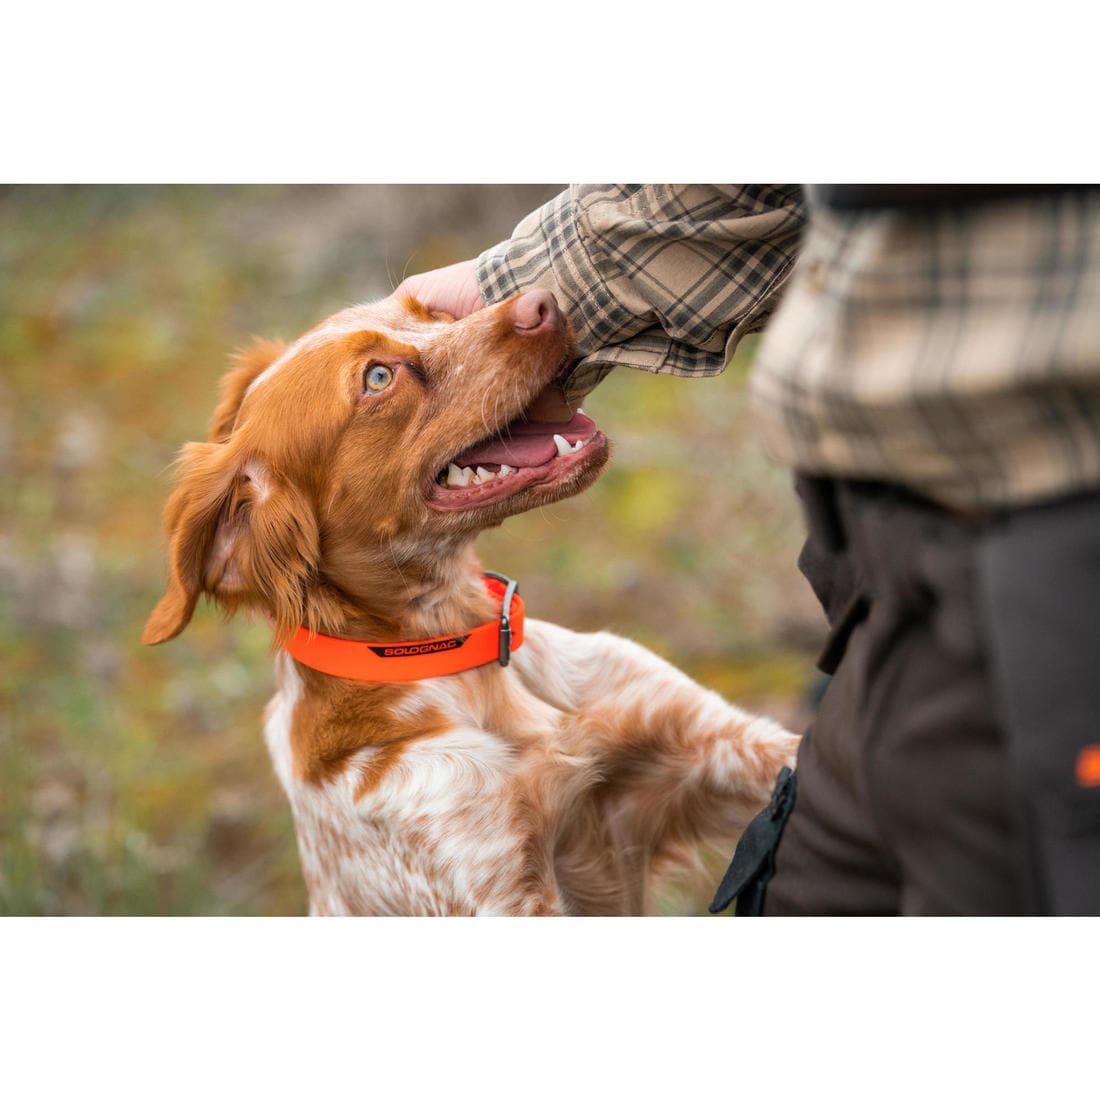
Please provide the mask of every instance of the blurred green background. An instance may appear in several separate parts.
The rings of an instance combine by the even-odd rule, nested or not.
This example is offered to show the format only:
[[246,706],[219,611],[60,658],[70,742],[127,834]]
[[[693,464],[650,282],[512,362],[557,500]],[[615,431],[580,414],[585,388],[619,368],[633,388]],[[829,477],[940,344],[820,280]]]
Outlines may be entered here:
[[[0,530],[0,912],[8,914],[301,914],[307,910],[289,810],[270,766],[260,732],[261,711],[272,689],[268,631],[261,622],[226,621],[206,606],[181,638],[153,650],[138,644],[142,623],[163,589],[163,542],[159,515],[169,488],[168,468],[182,442],[202,437],[229,354],[255,334],[290,339],[337,308],[386,294],[404,275],[466,258],[495,243],[558,186],[384,186],[348,187],[10,187],[0,190]],[[582,630],[609,628],[648,645],[732,700],[802,728],[821,626],[810,592],[795,569],[801,526],[786,472],[768,465],[755,443],[742,382],[752,356],[751,340],[722,377],[689,381],[620,370],[588,399],[585,407],[617,445],[614,463],[600,483],[579,499],[510,520],[478,544],[486,566],[520,578],[530,614]],[[705,879],[665,889],[660,912],[695,912],[714,882]]]

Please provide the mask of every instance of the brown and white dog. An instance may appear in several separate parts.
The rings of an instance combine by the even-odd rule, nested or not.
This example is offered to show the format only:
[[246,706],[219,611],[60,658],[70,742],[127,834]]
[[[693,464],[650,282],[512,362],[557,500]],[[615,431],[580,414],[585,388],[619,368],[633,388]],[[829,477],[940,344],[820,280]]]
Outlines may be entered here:
[[[581,634],[530,619],[508,667],[495,663],[408,683],[367,682],[328,675],[279,652],[276,694],[266,710],[265,737],[293,810],[312,914],[635,914],[645,912],[651,872],[686,857],[701,840],[732,838],[767,800],[779,768],[792,762],[798,739],[773,722],[733,707],[638,645],[607,633]],[[186,444],[164,518],[170,539],[169,587],[147,622],[143,641],[160,644],[184,630],[202,592],[227,609],[256,608],[269,619],[280,647],[304,628],[330,637],[391,641],[459,635],[497,616],[472,545],[478,532],[516,513],[575,494],[596,480],[609,458],[608,442],[583,413],[557,425],[524,418],[571,355],[569,329],[548,292],[531,291],[457,322],[406,298],[358,306],[333,316],[290,345],[257,343],[226,377],[206,442]]]

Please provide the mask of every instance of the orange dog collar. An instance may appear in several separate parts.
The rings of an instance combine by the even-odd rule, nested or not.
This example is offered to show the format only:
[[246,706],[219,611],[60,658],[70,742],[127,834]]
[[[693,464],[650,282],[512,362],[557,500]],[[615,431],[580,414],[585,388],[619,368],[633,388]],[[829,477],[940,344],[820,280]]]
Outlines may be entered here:
[[482,576],[489,592],[500,605],[499,617],[464,634],[413,641],[368,642],[342,639],[310,632],[302,626],[285,648],[294,659],[318,671],[341,678],[377,682],[413,681],[447,675],[495,662],[507,667],[511,654],[523,644],[524,607],[516,582],[500,574],[488,572]]

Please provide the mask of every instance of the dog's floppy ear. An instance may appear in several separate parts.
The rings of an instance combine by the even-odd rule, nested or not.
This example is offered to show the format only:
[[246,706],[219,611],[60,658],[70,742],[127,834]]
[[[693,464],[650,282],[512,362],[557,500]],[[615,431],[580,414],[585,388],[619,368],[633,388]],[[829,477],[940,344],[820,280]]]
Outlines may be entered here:
[[170,537],[168,589],[146,623],[142,639],[145,644],[158,644],[176,636],[190,621],[200,593],[203,589],[207,561],[210,556],[218,526],[227,507],[233,471],[223,459],[227,457],[224,445],[209,443],[189,443],[181,450],[177,483],[164,510],[164,525]]
[[320,554],[319,532],[314,508],[293,483],[271,470],[259,457],[241,457],[233,443],[188,443],[181,454],[179,479],[165,509],[164,519],[170,540],[168,589],[146,623],[142,642],[155,645],[177,636],[191,620],[200,592],[210,593],[229,613],[244,605],[264,610],[274,622],[276,643],[284,641],[306,620],[307,594],[315,581]]
[[210,592],[229,613],[243,605],[263,606],[275,621],[277,639],[288,636],[302,616],[306,578],[316,570],[318,554],[317,520],[309,504],[293,485],[271,472],[259,458],[245,459],[230,442],[247,389],[287,348],[282,341],[254,339],[252,345],[235,355],[232,369],[221,380],[221,392],[205,443],[188,443],[180,454],[176,487],[163,513],[169,539],[168,589],[145,625],[142,640],[151,647],[176,636],[189,623],[201,592]]
[[287,350],[284,342],[255,338],[252,345],[238,352],[233,359],[234,367],[221,379],[219,401],[212,416],[207,435],[208,442],[225,442],[231,435],[244,397],[250,385]]

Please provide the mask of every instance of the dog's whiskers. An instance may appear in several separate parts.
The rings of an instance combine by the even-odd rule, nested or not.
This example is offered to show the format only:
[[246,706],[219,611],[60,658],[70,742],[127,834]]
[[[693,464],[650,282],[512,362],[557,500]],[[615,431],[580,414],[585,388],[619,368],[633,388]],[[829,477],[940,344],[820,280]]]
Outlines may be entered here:
[[486,402],[493,396],[489,390],[485,390],[482,395],[480,412],[482,423],[485,428],[485,433],[486,437],[492,436],[496,432],[494,428],[490,426],[489,421],[486,415]]

